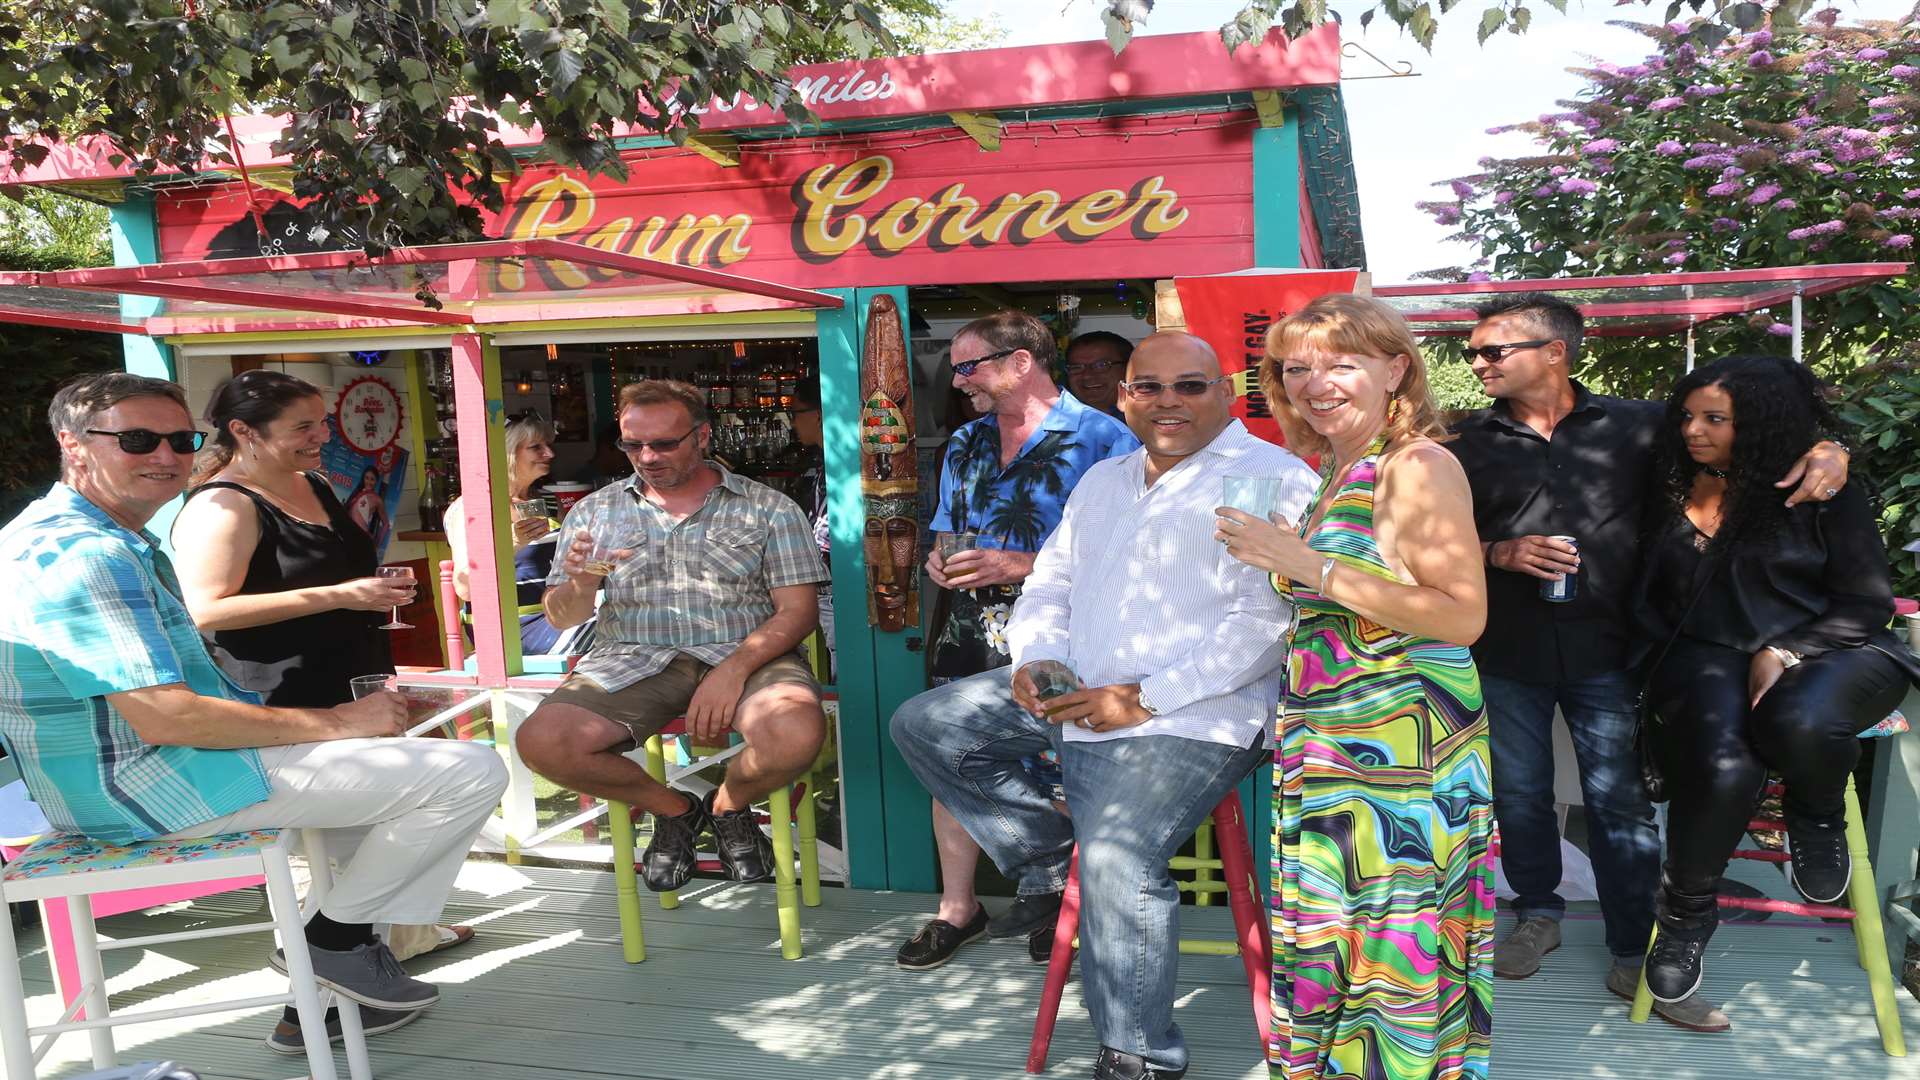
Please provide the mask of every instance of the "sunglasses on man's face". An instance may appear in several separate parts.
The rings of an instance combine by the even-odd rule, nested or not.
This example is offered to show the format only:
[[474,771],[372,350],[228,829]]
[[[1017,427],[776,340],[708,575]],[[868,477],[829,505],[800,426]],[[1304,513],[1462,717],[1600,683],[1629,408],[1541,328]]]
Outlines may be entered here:
[[1478,347],[1466,346],[1463,350],[1466,359],[1470,361],[1477,357],[1482,358],[1491,363],[1500,363],[1509,355],[1519,350],[1540,347],[1553,343],[1554,339],[1540,339],[1527,341],[1487,345]]
[[1232,376],[1224,376],[1213,379],[1182,379],[1169,382],[1148,379],[1120,382],[1120,386],[1135,400],[1149,400],[1159,396],[1168,388],[1181,397],[1196,397],[1206,393],[1210,387],[1228,380]]
[[952,369],[955,375],[963,378],[972,376],[974,372],[980,365],[1007,357],[1021,350],[1016,348],[1003,350],[967,361],[957,362],[952,363]]
[[634,440],[620,439],[616,441],[617,448],[624,453],[635,454],[647,449],[659,454],[669,453],[678,447],[698,430],[697,426],[679,437],[668,439],[642,440]]
[[164,440],[174,452],[182,455],[195,453],[202,448],[207,437],[206,433],[192,430],[160,433],[145,429],[131,429],[119,431],[96,429],[86,429],[86,434],[111,436],[116,438],[122,451],[130,455],[144,455],[154,453]]

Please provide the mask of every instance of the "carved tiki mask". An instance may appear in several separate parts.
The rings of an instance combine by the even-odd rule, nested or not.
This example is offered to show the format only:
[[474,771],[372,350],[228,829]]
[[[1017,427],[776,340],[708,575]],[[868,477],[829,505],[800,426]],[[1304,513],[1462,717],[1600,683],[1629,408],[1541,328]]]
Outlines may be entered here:
[[908,350],[898,307],[891,295],[880,294],[871,301],[861,368],[862,409],[859,429],[862,487],[868,505],[863,548],[869,585],[869,623],[891,633],[919,623],[917,576],[918,548],[917,498],[918,484]]

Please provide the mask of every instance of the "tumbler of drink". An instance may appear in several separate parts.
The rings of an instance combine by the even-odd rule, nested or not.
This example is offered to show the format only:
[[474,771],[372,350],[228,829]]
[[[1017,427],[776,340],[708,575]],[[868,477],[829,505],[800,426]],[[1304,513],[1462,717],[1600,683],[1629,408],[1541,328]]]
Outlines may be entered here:
[[356,701],[376,693],[392,688],[396,680],[396,675],[383,673],[358,676],[350,679],[351,698]]
[[513,520],[519,520],[529,518],[543,518],[548,517],[546,501],[543,497],[523,500],[512,500],[511,505]]
[[[1052,660],[1041,660],[1029,665],[1025,668],[1035,688],[1036,696],[1044,703],[1081,689],[1081,684],[1076,674],[1064,663]],[[1048,707],[1045,711],[1050,715],[1057,710]]]
[[1280,477],[1229,475],[1222,478],[1222,505],[1238,510],[1264,521],[1269,519],[1278,507],[1282,492],[1282,482]]
[[618,539],[607,539],[593,538],[586,529],[576,535],[589,537],[592,541],[592,546],[583,563],[587,573],[602,577],[610,575],[624,560],[616,557],[616,553],[622,550],[630,550],[638,545],[638,538],[629,536]]
[[970,532],[940,534],[938,542],[939,551],[943,562],[951,559],[960,552],[977,549],[979,545],[979,534]]

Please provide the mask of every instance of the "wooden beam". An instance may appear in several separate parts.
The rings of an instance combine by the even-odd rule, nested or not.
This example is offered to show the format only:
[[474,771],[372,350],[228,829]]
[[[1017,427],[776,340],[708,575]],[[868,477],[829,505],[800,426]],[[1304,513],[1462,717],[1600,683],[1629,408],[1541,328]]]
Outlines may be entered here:
[[1268,89],[1253,91],[1253,99],[1261,125],[1268,128],[1279,127],[1284,124],[1284,100],[1280,91]]
[[723,133],[702,133],[687,136],[686,147],[725,167],[737,167],[739,163],[737,138]]
[[1002,123],[996,115],[984,112],[954,111],[947,114],[955,124],[973,138],[983,151],[998,151],[1001,146]]

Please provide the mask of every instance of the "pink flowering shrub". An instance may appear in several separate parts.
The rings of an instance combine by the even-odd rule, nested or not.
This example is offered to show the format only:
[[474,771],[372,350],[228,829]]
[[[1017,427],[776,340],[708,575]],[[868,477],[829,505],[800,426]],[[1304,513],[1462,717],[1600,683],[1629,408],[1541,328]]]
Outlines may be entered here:
[[[1811,263],[1906,261],[1912,257],[1920,186],[1920,28],[1844,26],[1823,14],[1800,26],[1763,27],[1731,36],[1704,20],[1635,28],[1652,40],[1656,52],[1638,65],[1601,64],[1585,71],[1587,88],[1559,111],[1503,129],[1529,132],[1536,145],[1527,157],[1483,160],[1481,173],[1444,182],[1457,198],[1421,204],[1437,219],[1479,239],[1482,257],[1469,265],[1431,271],[1424,276],[1457,281],[1482,272],[1496,279],[1756,268]],[[1814,359],[1856,357],[1920,337],[1920,300],[1911,273],[1890,283],[1807,300],[1806,343]],[[1751,321],[1725,319],[1700,327],[1704,355],[1764,346],[1785,316],[1785,306]],[[1609,338],[1594,341],[1596,362],[1640,367],[1677,347],[1671,340]],[[1627,374],[1622,390],[1643,378]]]

